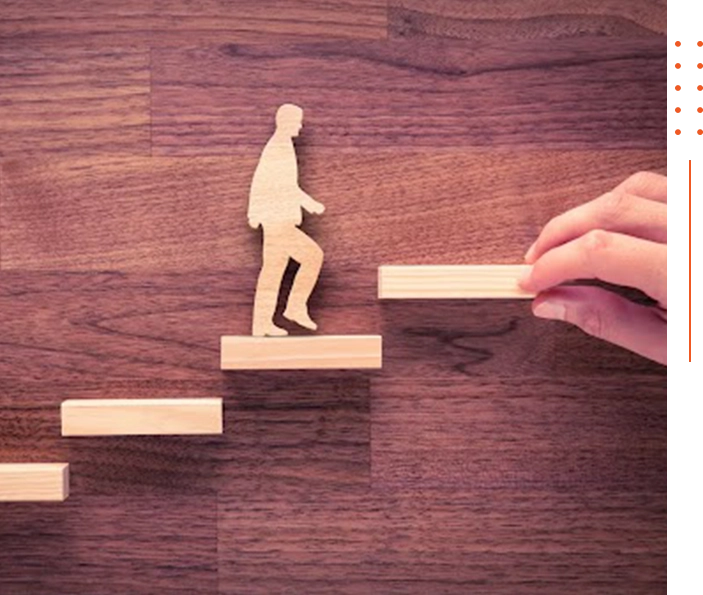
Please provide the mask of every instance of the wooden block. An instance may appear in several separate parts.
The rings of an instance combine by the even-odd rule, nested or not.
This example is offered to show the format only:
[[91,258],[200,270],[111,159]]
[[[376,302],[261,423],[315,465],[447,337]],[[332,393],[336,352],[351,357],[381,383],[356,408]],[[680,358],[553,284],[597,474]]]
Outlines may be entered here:
[[268,369],[361,369],[382,367],[382,337],[371,335],[330,335],[326,336],[261,337],[239,336],[222,336],[221,341],[221,370]]
[[181,399],[77,399],[64,401],[61,406],[62,436],[106,436],[129,435],[176,435],[219,434],[223,433],[223,404],[221,398],[185,398]]
[[498,298],[530,298],[535,295],[519,288],[517,282],[521,274],[527,269],[529,265],[454,265],[450,266],[432,265],[413,265],[409,266],[379,266],[378,285],[378,299],[475,299]]
[[69,496],[69,463],[27,463],[25,464],[0,464],[0,502],[63,501]]

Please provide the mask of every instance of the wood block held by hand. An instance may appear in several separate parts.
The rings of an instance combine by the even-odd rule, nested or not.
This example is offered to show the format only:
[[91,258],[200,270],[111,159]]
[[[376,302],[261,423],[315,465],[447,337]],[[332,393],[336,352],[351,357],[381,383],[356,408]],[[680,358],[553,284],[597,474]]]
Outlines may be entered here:
[[371,335],[323,335],[317,336],[265,337],[235,336],[222,336],[221,341],[221,370],[274,369],[362,369],[382,367],[382,337]]
[[9,464],[0,464],[0,502],[14,502],[63,501],[69,496],[69,463],[11,463]]
[[530,265],[388,265],[379,267],[378,280],[378,299],[489,299],[493,298],[522,299],[532,298],[535,294],[522,290],[518,285],[519,277],[528,269]]
[[61,406],[62,436],[107,436],[130,435],[182,435],[221,434],[223,430],[223,404],[221,398],[184,398],[180,399],[123,399],[65,400]]

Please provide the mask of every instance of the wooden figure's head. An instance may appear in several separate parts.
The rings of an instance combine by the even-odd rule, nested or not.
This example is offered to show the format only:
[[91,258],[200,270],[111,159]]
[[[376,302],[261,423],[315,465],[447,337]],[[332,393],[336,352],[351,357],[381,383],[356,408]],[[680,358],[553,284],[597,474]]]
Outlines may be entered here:
[[276,116],[276,127],[277,133],[286,135],[292,138],[298,137],[303,124],[303,110],[299,107],[293,104],[283,104],[278,108]]

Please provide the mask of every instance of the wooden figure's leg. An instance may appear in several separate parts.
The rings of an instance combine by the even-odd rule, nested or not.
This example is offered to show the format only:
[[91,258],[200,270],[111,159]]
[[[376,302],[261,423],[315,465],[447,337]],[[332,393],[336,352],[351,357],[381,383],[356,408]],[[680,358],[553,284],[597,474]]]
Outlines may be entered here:
[[317,282],[323,261],[323,251],[317,243],[297,227],[286,239],[290,257],[299,263],[300,267],[295,277],[284,316],[306,328],[313,330],[317,330],[317,324],[309,317],[307,302]]
[[263,256],[263,265],[258,279],[255,297],[252,333],[255,336],[282,336],[287,335],[287,331],[275,325],[273,321],[282,280],[289,258],[288,253],[278,234],[271,234],[264,231]]

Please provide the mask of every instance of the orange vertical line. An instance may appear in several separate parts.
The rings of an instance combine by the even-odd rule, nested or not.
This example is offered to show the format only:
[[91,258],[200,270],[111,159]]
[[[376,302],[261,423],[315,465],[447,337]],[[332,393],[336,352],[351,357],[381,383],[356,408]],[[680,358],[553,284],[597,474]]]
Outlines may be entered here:
[[688,166],[688,361],[693,362],[693,161],[689,159]]

